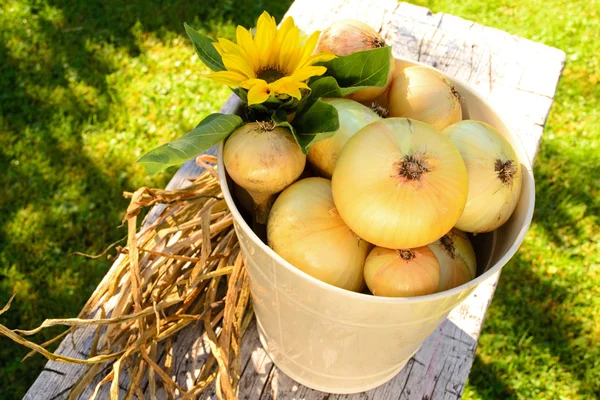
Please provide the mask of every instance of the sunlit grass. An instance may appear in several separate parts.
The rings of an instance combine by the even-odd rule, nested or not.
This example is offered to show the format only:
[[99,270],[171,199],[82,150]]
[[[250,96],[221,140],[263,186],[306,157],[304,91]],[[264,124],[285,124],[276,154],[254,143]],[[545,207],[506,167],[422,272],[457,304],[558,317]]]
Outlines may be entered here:
[[[2,316],[2,322],[11,327],[33,327],[47,317],[75,316],[110,265],[110,260],[88,260],[68,255],[74,251],[93,253],[125,235],[124,229],[117,229],[127,202],[120,193],[144,185],[164,186],[175,168],[152,178],[133,162],[147,149],[185,133],[207,114],[218,109],[230,92],[202,78],[205,71],[182,31],[184,20],[206,33],[232,36],[235,24],[251,25],[263,8],[280,17],[291,2],[246,2],[241,0],[184,2],[42,0],[6,0],[0,10],[0,220],[0,304],[14,292],[18,295],[10,312]],[[517,257],[505,268],[479,344],[477,357],[464,396],[472,399],[523,398],[590,398],[600,395],[600,230],[600,68],[598,24],[600,9],[598,1],[457,1],[418,1],[422,5],[500,29],[563,49],[569,56],[536,163],[537,202],[534,223]],[[0,337],[0,398],[21,398],[45,362],[40,356],[21,364],[20,358],[27,352]]]

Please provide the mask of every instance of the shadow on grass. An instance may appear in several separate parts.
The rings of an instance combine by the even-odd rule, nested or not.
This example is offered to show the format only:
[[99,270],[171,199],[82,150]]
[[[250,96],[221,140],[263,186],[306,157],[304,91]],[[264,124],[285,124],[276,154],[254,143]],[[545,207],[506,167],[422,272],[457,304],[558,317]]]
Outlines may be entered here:
[[[81,150],[84,146],[82,130],[91,123],[106,121],[112,106],[119,101],[107,86],[107,76],[114,72],[117,64],[98,53],[90,43],[103,43],[126,50],[130,57],[137,57],[141,52],[132,29],[136,27],[159,38],[176,33],[184,38],[183,21],[208,31],[231,22],[251,26],[264,8],[280,18],[292,1],[219,1],[63,0],[15,2],[5,14],[16,9],[14,18],[0,28],[0,171],[0,304],[4,304],[15,290],[19,294],[11,310],[2,316],[1,322],[10,327],[31,328],[40,324],[45,318],[75,316],[110,265],[108,260],[91,260],[67,256],[74,251],[97,253],[108,244],[124,236],[125,230],[116,230],[127,204],[120,193],[133,189],[129,178],[122,175],[120,169],[127,160],[114,159],[108,170],[102,170]],[[46,361],[38,356],[23,363],[19,361],[27,351],[4,338],[0,338],[0,365],[1,399],[22,398]],[[93,99],[72,89],[72,81],[82,82],[93,91]],[[42,342],[58,332],[54,330],[35,336],[36,342]],[[62,15],[54,21],[47,16]]]
[[[589,255],[579,254],[574,243],[568,242],[569,238],[586,236],[580,223],[583,219],[591,219],[592,226],[598,226],[600,211],[600,198],[593,196],[593,185],[598,190],[599,164],[595,163],[593,153],[577,160],[577,154],[562,152],[553,146],[545,145],[535,167],[537,197],[534,224],[542,229],[545,238],[540,238],[540,243],[549,243],[554,249],[543,248],[541,244],[533,246],[525,245],[511,262],[504,268],[482,336],[479,351],[469,378],[470,386],[484,399],[511,398],[518,394],[523,398],[552,397],[544,393],[561,378],[561,385],[573,388],[584,398],[597,398],[600,394],[600,349],[589,322],[590,315],[583,315],[575,309],[579,300],[573,287],[585,279],[585,263],[589,261]],[[545,273],[549,265],[559,268],[574,268],[555,275]],[[574,214],[573,209],[582,207],[586,209]]]

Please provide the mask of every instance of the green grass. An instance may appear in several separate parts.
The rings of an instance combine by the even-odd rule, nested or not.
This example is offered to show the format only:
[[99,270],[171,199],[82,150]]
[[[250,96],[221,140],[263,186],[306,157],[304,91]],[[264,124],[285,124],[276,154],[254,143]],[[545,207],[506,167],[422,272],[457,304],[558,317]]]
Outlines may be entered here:
[[[11,310],[0,318],[2,323],[11,327],[33,327],[48,317],[75,316],[110,265],[108,260],[90,260],[69,256],[72,251],[99,252],[104,246],[124,236],[126,230],[117,228],[127,203],[120,193],[144,185],[164,186],[174,169],[151,179],[134,161],[145,150],[183,134],[224,101],[229,91],[200,77],[208,70],[201,66],[182,30],[183,20],[212,35],[231,37],[236,24],[251,25],[264,7],[279,18],[291,2],[210,1],[74,0],[4,0],[0,9],[0,233],[0,304],[14,292],[18,294]],[[600,396],[600,183],[600,69],[598,24],[600,9],[599,1],[473,0],[459,3],[448,0],[418,2],[434,10],[453,14],[560,48],[569,55],[536,164],[537,202],[533,225],[519,253],[504,271],[479,344],[477,357],[465,391],[465,398],[480,399],[515,398],[582,399]],[[21,363],[25,350],[0,337],[0,398],[21,398],[45,362],[40,356]],[[35,336],[41,342],[50,334]]]

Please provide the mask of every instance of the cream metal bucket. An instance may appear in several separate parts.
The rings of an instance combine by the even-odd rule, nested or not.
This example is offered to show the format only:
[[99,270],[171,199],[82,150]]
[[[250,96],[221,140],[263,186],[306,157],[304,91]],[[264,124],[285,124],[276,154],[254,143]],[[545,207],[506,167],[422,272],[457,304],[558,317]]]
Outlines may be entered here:
[[475,245],[478,258],[478,276],[474,280],[451,290],[430,295],[410,298],[386,298],[347,291],[322,282],[297,269],[277,254],[259,239],[242,216],[232,196],[222,159],[223,143],[218,147],[218,164],[219,178],[225,199],[233,215],[235,228],[249,273],[251,290],[261,342],[276,366],[294,380],[313,389],[333,393],[356,393],[374,388],[393,378],[404,366],[425,340],[457,305],[470,295],[477,286],[497,272],[512,258],[522,242],[531,222],[535,201],[534,180],[530,162],[518,137],[505,126],[501,119],[484,100],[465,84],[448,76],[463,97],[463,118],[485,121],[497,129],[512,143],[523,169],[523,182],[520,200],[510,220],[492,234],[478,235]]

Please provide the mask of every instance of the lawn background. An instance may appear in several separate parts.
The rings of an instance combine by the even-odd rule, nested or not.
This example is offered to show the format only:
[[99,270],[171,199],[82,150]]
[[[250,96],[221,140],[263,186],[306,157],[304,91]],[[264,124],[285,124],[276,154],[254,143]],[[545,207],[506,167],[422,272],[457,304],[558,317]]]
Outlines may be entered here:
[[[232,38],[236,24],[251,26],[264,8],[280,19],[291,1],[229,1],[59,0],[1,0],[0,17],[0,303],[4,304],[14,291],[17,296],[10,311],[0,318],[0,322],[10,327],[33,328],[46,318],[75,316],[111,264],[107,259],[91,260],[70,256],[73,251],[95,253],[127,233],[118,226],[127,204],[120,193],[142,186],[164,186],[176,168],[151,178],[134,162],[144,151],[187,132],[206,115],[217,110],[229,94],[229,90],[199,77],[208,70],[201,65],[183,31],[184,20],[207,34]],[[465,399],[521,398],[578,399],[600,397],[600,58],[600,2],[594,1],[547,0],[471,0],[463,2],[417,0],[417,4],[452,14],[565,50],[568,58],[535,167],[537,198],[534,222],[519,253],[504,270],[481,337],[474,365],[465,392]],[[21,363],[25,350],[0,337],[0,399],[21,399],[46,362],[40,355]],[[60,331],[55,330],[35,337],[40,342]]]

